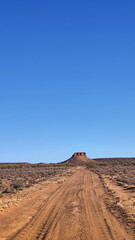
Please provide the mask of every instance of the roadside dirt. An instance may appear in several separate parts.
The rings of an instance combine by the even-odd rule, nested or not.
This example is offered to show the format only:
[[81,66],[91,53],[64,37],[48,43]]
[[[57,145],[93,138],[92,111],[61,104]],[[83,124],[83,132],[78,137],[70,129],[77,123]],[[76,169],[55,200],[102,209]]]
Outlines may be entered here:
[[60,180],[46,185],[40,183],[37,188],[37,189],[26,194],[22,201],[18,201],[17,205],[14,205],[1,211],[1,225],[0,232],[1,240],[44,240],[42,239],[49,240],[133,240],[134,236],[129,234],[124,227],[108,210],[104,202],[105,193],[98,175],[90,171],[83,168],[77,168],[73,175]]
[[105,190],[105,191],[107,194],[105,196],[105,201],[108,206],[115,217],[119,218],[119,221],[123,224],[124,224],[126,228],[130,231],[133,231],[135,234],[135,193],[134,189],[126,187],[120,186],[108,176],[104,175],[102,175],[102,180]]

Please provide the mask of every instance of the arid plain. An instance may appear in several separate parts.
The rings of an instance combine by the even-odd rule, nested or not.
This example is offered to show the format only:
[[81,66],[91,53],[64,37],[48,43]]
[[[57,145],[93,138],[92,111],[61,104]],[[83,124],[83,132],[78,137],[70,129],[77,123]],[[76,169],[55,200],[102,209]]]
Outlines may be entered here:
[[35,240],[37,239],[42,240],[102,240],[133,240],[135,236],[135,166],[133,162],[129,164],[115,164],[111,165],[101,163],[97,165],[92,162],[89,164],[81,165],[79,160],[79,165],[68,165],[67,162],[61,165],[56,165],[48,167],[43,165],[33,166],[27,166],[4,168],[0,168],[1,186],[0,211],[0,240]]

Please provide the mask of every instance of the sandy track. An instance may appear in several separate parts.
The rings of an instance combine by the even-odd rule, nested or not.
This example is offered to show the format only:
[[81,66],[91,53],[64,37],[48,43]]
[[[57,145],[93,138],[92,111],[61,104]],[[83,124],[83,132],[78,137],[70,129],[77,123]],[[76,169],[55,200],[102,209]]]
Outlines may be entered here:
[[77,170],[66,182],[61,185],[61,187],[51,194],[50,198],[40,207],[38,211],[28,224],[22,229],[13,236],[7,239],[14,240],[78,240],[133,240],[134,238],[126,233],[126,231],[122,225],[114,218],[106,208],[103,199],[104,192],[101,184],[99,179],[97,175],[87,170],[82,168]]

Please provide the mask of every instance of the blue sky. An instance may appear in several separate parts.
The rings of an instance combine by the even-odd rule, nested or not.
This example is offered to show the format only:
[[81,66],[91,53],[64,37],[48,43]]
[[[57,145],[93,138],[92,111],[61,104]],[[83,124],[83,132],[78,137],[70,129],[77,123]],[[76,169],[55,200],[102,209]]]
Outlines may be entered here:
[[135,2],[118,0],[110,1],[105,0],[83,1],[50,1],[42,1],[28,0],[20,1],[14,0],[10,1],[1,1],[0,12],[0,162],[13,161],[17,162],[21,161],[34,162],[55,162],[62,161],[68,158],[76,151],[86,151],[87,155],[92,158],[101,157],[126,157],[135,156],[135,58]]

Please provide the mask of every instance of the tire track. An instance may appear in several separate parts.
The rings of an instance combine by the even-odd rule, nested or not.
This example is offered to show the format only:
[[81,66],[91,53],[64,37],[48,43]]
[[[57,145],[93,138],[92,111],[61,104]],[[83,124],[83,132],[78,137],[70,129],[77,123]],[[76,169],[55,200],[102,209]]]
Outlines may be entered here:
[[120,224],[108,211],[104,203],[102,198],[104,193],[100,180],[97,175],[83,168],[76,171],[68,180],[53,193],[47,201],[45,201],[38,211],[28,224],[13,236],[10,237],[9,240],[133,240],[133,237],[128,235],[125,230]]
[[56,228],[57,224],[57,223],[63,212],[64,206],[65,206],[68,201],[69,203],[70,196],[69,196],[72,189],[71,187],[71,183],[72,179],[69,179],[68,183],[66,183],[61,187],[49,198],[48,202],[45,202],[38,211],[37,213],[27,225],[13,236],[8,239],[11,240],[28,240],[39,239],[37,240],[47,239],[47,236],[51,234],[49,233]]

